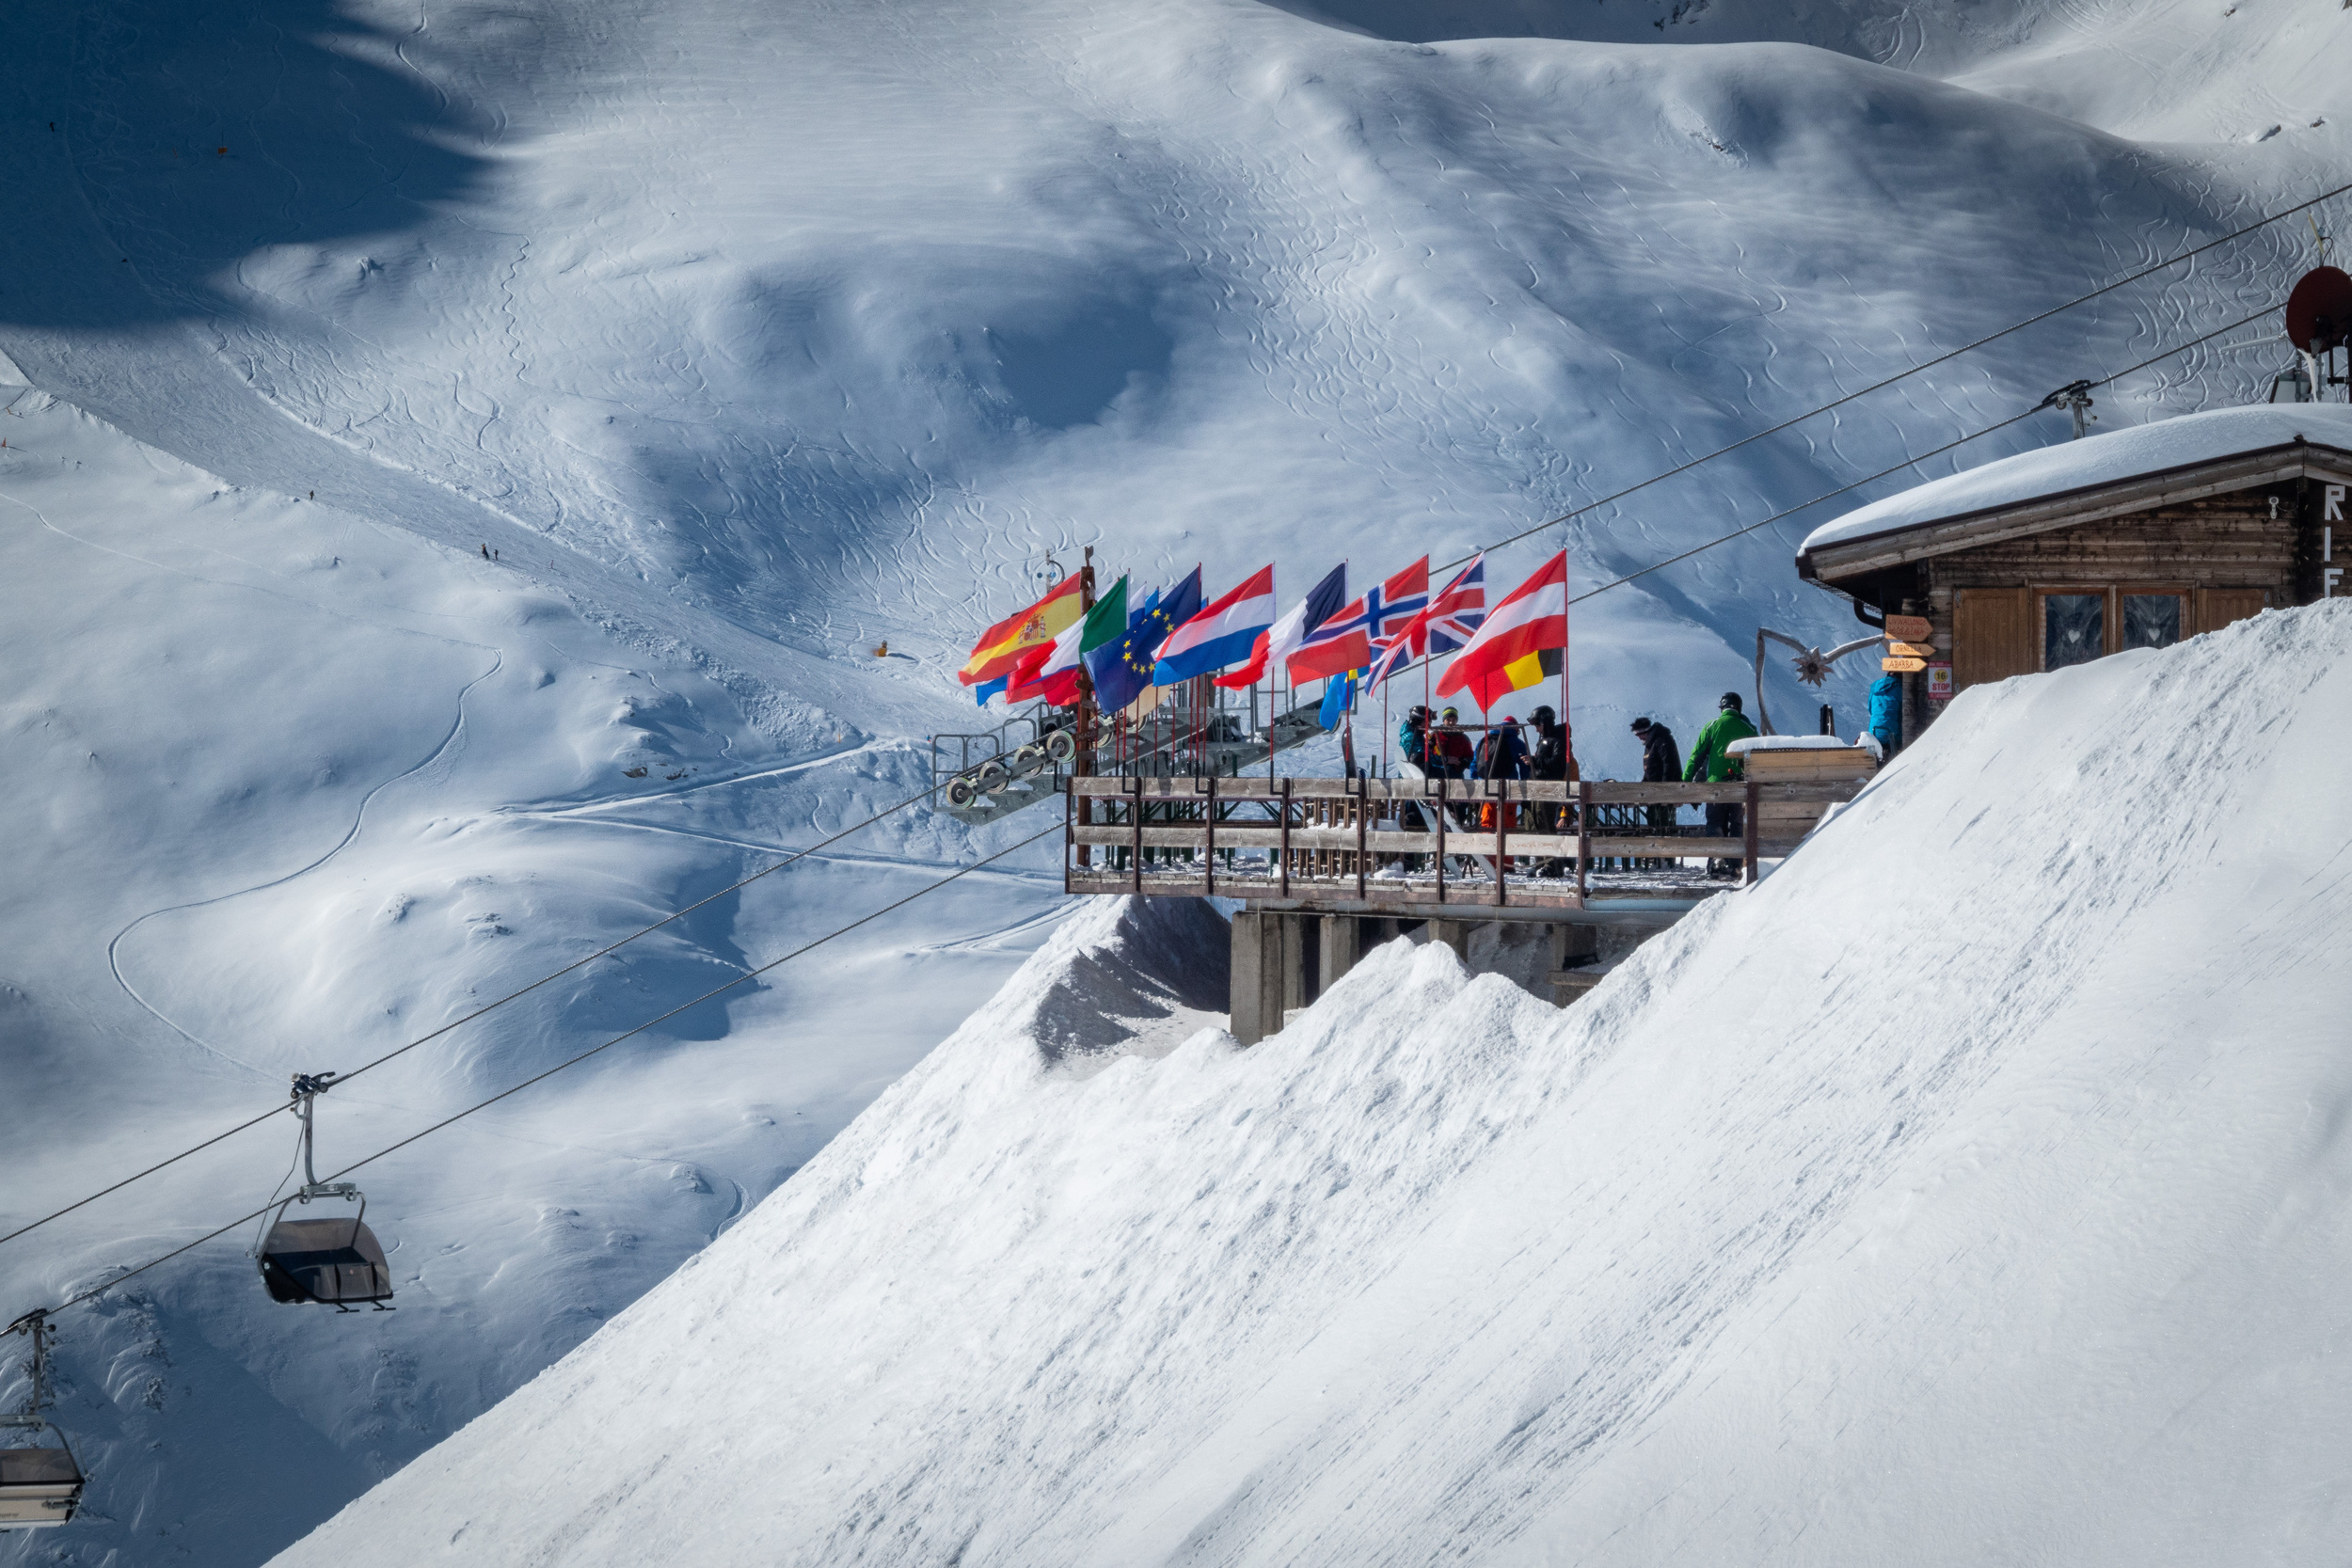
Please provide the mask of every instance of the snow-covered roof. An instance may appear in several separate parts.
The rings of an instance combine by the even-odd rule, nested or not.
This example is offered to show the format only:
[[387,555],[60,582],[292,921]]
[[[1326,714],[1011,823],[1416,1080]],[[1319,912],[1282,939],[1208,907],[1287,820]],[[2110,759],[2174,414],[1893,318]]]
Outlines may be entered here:
[[2352,405],[2257,404],[2191,414],[2074,440],[1998,460],[1881,499],[1824,524],[1806,538],[1800,553],[1904,529],[2305,441],[2352,451]]

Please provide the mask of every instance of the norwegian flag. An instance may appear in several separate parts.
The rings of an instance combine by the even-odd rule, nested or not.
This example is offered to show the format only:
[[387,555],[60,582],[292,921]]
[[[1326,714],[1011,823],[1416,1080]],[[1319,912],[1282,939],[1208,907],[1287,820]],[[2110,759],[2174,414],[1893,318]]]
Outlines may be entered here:
[[1432,657],[1465,647],[1486,617],[1486,600],[1483,551],[1448,583],[1419,615],[1388,636],[1374,641],[1371,667],[1364,689],[1367,695],[1426,653]]
[[1430,603],[1426,556],[1340,610],[1314,629],[1287,662],[1293,683],[1334,676],[1372,664],[1375,642],[1407,630]]

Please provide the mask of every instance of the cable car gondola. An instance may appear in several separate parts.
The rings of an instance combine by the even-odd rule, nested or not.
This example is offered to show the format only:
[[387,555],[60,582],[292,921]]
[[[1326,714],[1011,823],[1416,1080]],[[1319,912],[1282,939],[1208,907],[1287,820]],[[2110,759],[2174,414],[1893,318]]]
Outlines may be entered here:
[[0,1417],[0,1530],[60,1526],[73,1519],[82,1499],[86,1480],[61,1431],[40,1414],[48,1400],[47,1314],[36,1310],[0,1332],[27,1333],[33,1340],[32,1395],[21,1414]]
[[[313,1160],[313,1113],[315,1097],[332,1085],[338,1073],[294,1074],[291,1095],[298,1103],[304,1186],[278,1207],[278,1215],[256,1254],[262,1277],[271,1300],[282,1304],[318,1303],[349,1312],[355,1304],[367,1304],[385,1311],[393,1292],[387,1255],[364,1223],[365,1197],[353,1182],[321,1182],[316,1180]],[[337,1197],[360,1206],[350,1218],[287,1219],[284,1212],[294,1203]]]

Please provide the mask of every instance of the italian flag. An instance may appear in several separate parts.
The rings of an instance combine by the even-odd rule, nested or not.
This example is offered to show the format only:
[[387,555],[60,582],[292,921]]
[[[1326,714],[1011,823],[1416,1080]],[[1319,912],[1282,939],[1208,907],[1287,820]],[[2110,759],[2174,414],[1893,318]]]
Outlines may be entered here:
[[1467,690],[1481,709],[1493,709],[1508,693],[1529,688],[1562,671],[1567,641],[1565,550],[1561,551],[1495,606],[1450,666],[1436,693],[1444,697]]

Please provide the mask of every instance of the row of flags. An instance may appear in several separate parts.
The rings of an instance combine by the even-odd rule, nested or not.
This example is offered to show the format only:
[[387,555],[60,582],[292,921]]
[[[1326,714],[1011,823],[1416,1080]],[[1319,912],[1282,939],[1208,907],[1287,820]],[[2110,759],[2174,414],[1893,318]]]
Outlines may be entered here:
[[1562,672],[1567,637],[1565,550],[1489,609],[1482,553],[1433,594],[1426,556],[1350,600],[1344,563],[1331,571],[1287,613],[1279,615],[1271,564],[1204,606],[1200,568],[1130,610],[1126,577],[1087,610],[1077,577],[1067,578],[1038,602],[988,628],[959,676],[982,705],[999,692],[1015,704],[1041,700],[1059,706],[1077,702],[1083,670],[1104,714],[1156,704],[1158,689],[1208,674],[1229,689],[1254,686],[1279,664],[1293,685],[1326,679],[1325,723],[1329,728],[1340,712],[1423,657],[1454,657],[1436,693],[1466,692],[1483,709]]

